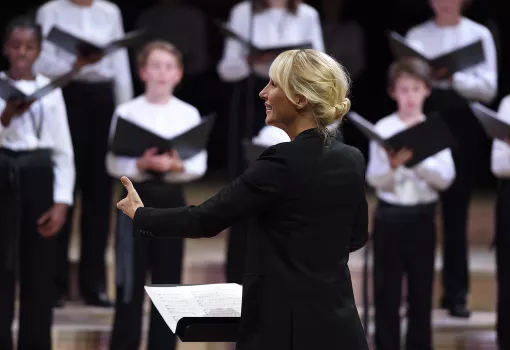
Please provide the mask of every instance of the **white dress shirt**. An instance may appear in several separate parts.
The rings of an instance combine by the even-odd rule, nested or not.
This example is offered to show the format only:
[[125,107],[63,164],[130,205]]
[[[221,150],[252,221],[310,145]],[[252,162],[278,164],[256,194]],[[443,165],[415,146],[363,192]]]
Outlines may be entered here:
[[[51,149],[54,166],[54,202],[71,205],[73,201],[73,195],[75,180],[74,155],[67,118],[66,109],[61,89],[57,88],[49,94],[34,102],[29,110],[22,115],[13,118],[9,126],[5,127],[0,123],[0,147],[16,151],[23,151],[41,149]],[[49,79],[41,75],[37,75],[35,80],[31,81],[23,80],[11,81],[17,88],[26,94],[30,94],[49,83]],[[0,111],[4,110],[6,102],[0,98]],[[38,140],[36,131],[40,126],[40,137]],[[2,71],[1,77],[6,80],[6,76]]]
[[[48,35],[52,27],[56,26],[64,31],[95,44],[100,45],[105,45],[116,39],[122,38],[125,34],[120,10],[114,3],[103,0],[94,0],[90,7],[77,5],[69,0],[52,0],[40,7],[36,16],[37,22],[41,25],[44,36]],[[90,82],[101,82],[113,80],[114,84],[116,104],[120,104],[133,98],[133,89],[127,49],[120,49],[105,57],[97,63],[83,67],[75,80]],[[51,78],[64,74],[70,71],[75,60],[75,56],[59,48],[50,42],[44,40],[41,54],[33,67],[35,71]]]
[[[411,29],[407,34],[406,38],[411,46],[412,46],[428,58],[433,58],[470,44],[481,39],[483,43],[484,51],[486,59],[485,62],[458,72],[454,73],[452,86],[455,91],[466,99],[480,101],[486,103],[490,103],[495,97],[497,93],[497,55],[494,40],[491,33],[488,28],[467,18],[463,17],[457,25],[446,27],[440,27],[432,19]],[[449,84],[444,81],[435,84],[438,88],[449,89]]]
[[[324,51],[324,45],[319,15],[317,11],[309,5],[300,2],[296,13],[294,14],[283,8],[270,8],[254,15],[253,20],[252,43],[259,48],[263,49],[308,43],[312,44],[313,49]],[[223,56],[218,66],[218,73],[224,81],[232,82],[239,81],[247,77],[250,72],[247,57],[249,52],[248,48],[233,38],[226,38]],[[244,1],[232,7],[228,25],[231,30],[246,40],[250,38],[251,15],[251,1]],[[270,64],[255,64],[254,69],[255,73],[262,78],[268,78]]]
[[[446,149],[426,159],[412,168],[400,167],[392,170],[386,151],[375,142],[370,141],[370,154],[366,176],[367,182],[376,190],[378,198],[388,203],[398,205],[413,205],[433,203],[438,199],[438,191],[442,191],[448,188],[455,179],[455,168],[450,148]],[[380,120],[375,126],[377,133],[387,139],[409,127],[395,113]]]
[[[116,127],[117,119],[122,118],[162,137],[169,139],[179,135],[198,125],[201,121],[199,111],[191,105],[173,96],[166,104],[158,104],[150,103],[143,94],[129,102],[123,104],[118,107],[113,118],[110,133],[110,141],[114,136]],[[106,164],[107,170],[111,176],[118,178],[122,176],[126,176],[137,182],[143,182],[152,179],[152,175],[142,172],[136,166],[137,158],[121,156],[117,156],[109,151],[106,157]],[[181,183],[195,180],[203,176],[207,169],[207,150],[204,150],[187,160],[183,160],[184,166],[184,172],[180,173],[170,172],[164,175],[164,180],[169,183]]]
[[259,132],[256,136],[252,138],[252,142],[257,145],[269,147],[283,142],[289,142],[290,139],[286,132],[279,128],[272,126],[265,125]]
[[[491,170],[494,175],[498,178],[502,179],[506,179],[510,178],[510,145],[503,141],[498,139],[494,139],[492,144],[491,161]],[[499,104],[498,114],[501,119],[502,120],[510,124],[510,95],[505,96]]]

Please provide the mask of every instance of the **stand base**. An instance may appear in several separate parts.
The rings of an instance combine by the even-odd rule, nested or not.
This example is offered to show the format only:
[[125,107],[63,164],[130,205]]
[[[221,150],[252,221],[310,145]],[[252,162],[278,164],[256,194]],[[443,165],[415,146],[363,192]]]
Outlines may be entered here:
[[236,342],[238,338],[238,333],[240,317],[185,317],[178,321],[176,330],[176,334],[182,342]]

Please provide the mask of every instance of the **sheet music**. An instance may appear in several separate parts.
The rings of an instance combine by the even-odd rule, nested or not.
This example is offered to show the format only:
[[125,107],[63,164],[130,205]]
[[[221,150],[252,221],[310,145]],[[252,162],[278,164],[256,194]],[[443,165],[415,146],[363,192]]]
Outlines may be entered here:
[[242,290],[242,286],[234,283],[226,284],[214,284],[190,286],[162,287],[155,287],[145,286],[145,289],[155,306],[174,334],[176,332],[177,322],[184,317],[240,317],[241,313]]

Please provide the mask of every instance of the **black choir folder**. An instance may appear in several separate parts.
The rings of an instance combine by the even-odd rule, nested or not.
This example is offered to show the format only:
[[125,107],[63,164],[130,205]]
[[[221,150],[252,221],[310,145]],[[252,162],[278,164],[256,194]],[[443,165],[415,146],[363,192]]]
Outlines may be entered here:
[[413,151],[413,157],[404,165],[407,167],[412,167],[443,150],[447,148],[452,148],[456,146],[454,138],[447,126],[441,118],[435,114],[431,114],[427,115],[426,120],[402,131],[388,138],[381,137],[375,129],[374,125],[354,112],[350,112],[347,117],[367,138],[376,142],[384,148],[397,151],[405,147]]
[[123,38],[113,41],[106,45],[97,45],[86,40],[77,37],[57,27],[52,27],[46,39],[71,54],[87,56],[91,54],[101,53],[107,55],[115,51],[120,48],[131,46],[138,42],[141,39],[145,32],[143,30],[128,32]]
[[202,151],[207,147],[210,133],[216,116],[212,115],[203,119],[198,125],[187,131],[171,139],[166,139],[147,130],[119,116],[117,120],[115,132],[110,148],[111,152],[120,156],[137,157],[141,157],[147,149],[155,147],[162,153],[175,149],[181,159],[185,160],[190,158]]
[[23,92],[13,85],[8,79],[4,78],[0,78],[0,97],[5,101],[12,100],[16,100],[25,102],[29,102],[34,101],[40,99],[55,90],[55,89],[60,88],[69,83],[73,78],[77,72],[77,70],[71,70],[71,71],[50,81],[48,84],[38,89],[32,93],[28,95]]
[[182,342],[237,342],[239,324],[241,315],[242,285],[231,283],[226,284],[184,285],[149,285],[144,287],[155,307],[167,324],[172,332],[177,335]]
[[302,43],[294,45],[289,45],[277,47],[264,48],[264,49],[258,47],[254,45],[230,29],[226,24],[219,20],[215,20],[216,25],[220,28],[221,33],[226,36],[234,39],[238,41],[251,50],[255,54],[264,54],[268,53],[279,54],[285,51],[296,49],[311,49],[313,44],[309,43]]
[[407,42],[405,38],[394,32],[389,33],[390,47],[393,54],[397,59],[404,57],[416,57],[421,59],[428,63],[432,68],[439,69],[446,68],[448,72],[448,76],[450,76],[456,72],[469,68],[485,61],[485,54],[483,48],[483,44],[481,40],[479,40],[473,43],[462,47],[458,49],[431,59],[428,58],[410,46]]
[[478,102],[473,102],[470,106],[473,112],[474,116],[478,119],[484,130],[488,136],[494,139],[499,139],[505,141],[510,137],[510,124],[502,120],[498,115],[498,113],[486,107]]

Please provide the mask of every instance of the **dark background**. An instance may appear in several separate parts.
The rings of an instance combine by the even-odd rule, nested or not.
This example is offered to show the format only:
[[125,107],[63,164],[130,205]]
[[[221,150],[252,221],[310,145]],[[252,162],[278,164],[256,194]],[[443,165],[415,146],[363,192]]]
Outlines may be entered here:
[[[392,101],[386,96],[386,71],[392,59],[385,34],[389,29],[404,34],[411,27],[430,18],[431,14],[427,0],[345,0],[344,18],[355,20],[362,25],[365,32],[367,64],[365,72],[361,78],[354,82],[352,94],[353,110],[374,122],[393,111],[395,107]],[[223,48],[223,39],[211,21],[208,40],[211,59],[208,76],[207,91],[207,111],[218,111],[218,122],[209,146],[210,156],[210,172],[221,175],[226,163],[226,141],[227,137],[229,90],[227,85],[220,82],[216,74],[216,65],[221,56]],[[510,45],[503,40],[510,31],[510,21],[504,7],[506,2],[501,0],[473,0],[471,5],[465,12],[466,16],[489,27],[494,34],[499,56],[499,83],[498,96],[490,107],[497,109],[501,98],[510,92],[509,67],[503,63],[510,59]],[[218,17],[226,20],[232,6],[239,1],[233,0],[184,0],[183,2],[199,7],[210,19]],[[132,30],[137,18],[142,11],[156,2],[155,0],[114,0],[123,13],[125,31]],[[0,14],[0,24],[3,28],[12,17],[29,12],[33,13],[45,0],[28,0],[16,2],[4,0],[10,7],[4,5]],[[480,168],[477,187],[481,189],[495,188],[496,182],[490,171],[490,141],[486,140],[484,147],[484,163]],[[342,129],[346,142],[359,148],[367,155],[367,141],[347,122]],[[320,0],[305,1],[320,10]],[[5,69],[5,62],[2,57],[1,69]]]

